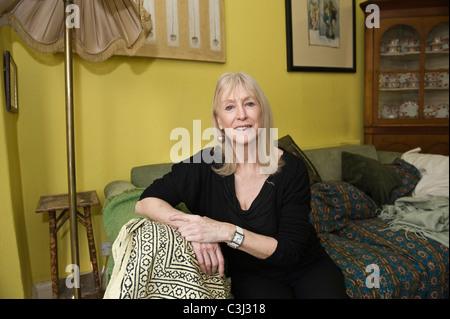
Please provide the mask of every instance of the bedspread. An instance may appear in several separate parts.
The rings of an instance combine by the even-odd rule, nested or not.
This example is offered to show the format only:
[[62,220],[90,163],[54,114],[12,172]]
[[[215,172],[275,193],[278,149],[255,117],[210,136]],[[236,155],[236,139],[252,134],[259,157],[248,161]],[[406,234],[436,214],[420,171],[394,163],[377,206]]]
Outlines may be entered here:
[[[332,233],[320,234],[324,246],[330,256],[341,269],[345,277],[347,292],[350,298],[448,298],[448,267],[449,251],[446,246],[437,242],[411,234],[407,238],[403,231],[391,231],[387,222],[377,218],[372,219],[356,220],[349,223],[347,227]],[[368,276],[379,281],[379,287],[367,283]],[[379,275],[376,279],[377,271]]]
[[311,220],[317,231],[323,245],[329,255],[341,269],[344,275],[347,293],[350,298],[449,298],[449,275],[448,271],[449,259],[449,249],[444,244],[413,233],[406,234],[403,229],[396,230],[390,229],[389,221],[378,218],[379,208],[369,197],[355,187],[343,182],[330,181],[312,185],[312,205]]

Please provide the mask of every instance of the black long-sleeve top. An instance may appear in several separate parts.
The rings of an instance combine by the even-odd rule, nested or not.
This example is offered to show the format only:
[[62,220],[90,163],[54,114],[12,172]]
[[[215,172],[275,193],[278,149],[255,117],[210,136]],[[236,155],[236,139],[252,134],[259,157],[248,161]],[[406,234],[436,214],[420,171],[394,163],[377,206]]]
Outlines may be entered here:
[[[231,223],[258,234],[274,237],[278,242],[276,249],[273,254],[264,260],[259,259],[241,251],[230,248],[222,243],[221,247],[227,262],[227,276],[258,272],[264,274],[278,273],[295,269],[301,268],[305,261],[312,261],[316,257],[326,254],[321,246],[313,226],[309,223],[310,201],[310,189],[308,173],[303,161],[285,150],[282,156],[284,164],[280,172],[269,176],[248,210],[242,210],[235,192],[235,186],[234,175],[222,177],[213,171],[211,165],[202,161],[198,164],[198,158],[205,158],[198,153],[186,161],[172,165],[172,171],[154,182],[141,194],[141,199],[148,197],[155,197],[163,200],[174,206],[183,201],[192,213],[211,218],[218,221]],[[211,149],[206,149],[201,152],[211,152]]]

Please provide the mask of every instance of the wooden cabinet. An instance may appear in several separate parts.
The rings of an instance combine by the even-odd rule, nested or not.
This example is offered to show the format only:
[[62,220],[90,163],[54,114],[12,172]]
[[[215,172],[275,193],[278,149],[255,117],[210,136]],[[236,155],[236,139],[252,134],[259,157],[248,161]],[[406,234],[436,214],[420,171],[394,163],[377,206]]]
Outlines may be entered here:
[[375,145],[379,150],[403,152],[420,146],[423,153],[429,153],[449,155],[449,0],[379,0],[362,2],[360,6],[364,12],[369,4],[376,4],[380,11],[380,28],[365,28],[365,102],[364,129],[365,143]]

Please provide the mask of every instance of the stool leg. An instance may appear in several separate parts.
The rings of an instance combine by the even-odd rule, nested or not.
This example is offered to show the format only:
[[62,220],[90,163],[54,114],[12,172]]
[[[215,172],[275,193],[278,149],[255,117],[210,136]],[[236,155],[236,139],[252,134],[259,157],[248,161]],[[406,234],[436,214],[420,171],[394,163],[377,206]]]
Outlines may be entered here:
[[50,239],[50,252],[51,266],[52,288],[52,297],[57,300],[59,296],[58,288],[59,282],[58,269],[57,246],[57,239],[56,216],[56,211],[49,211],[49,217]]
[[94,238],[91,219],[90,208],[89,206],[85,206],[84,209],[85,220],[89,247],[90,257],[92,265],[94,277],[94,282],[97,295],[101,294],[100,293],[100,282],[98,270],[97,256]]

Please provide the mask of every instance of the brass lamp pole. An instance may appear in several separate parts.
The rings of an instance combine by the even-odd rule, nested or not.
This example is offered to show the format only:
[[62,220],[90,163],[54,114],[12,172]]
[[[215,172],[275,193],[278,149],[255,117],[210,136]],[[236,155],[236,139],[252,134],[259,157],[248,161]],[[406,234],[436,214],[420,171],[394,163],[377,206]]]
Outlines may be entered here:
[[[66,133],[67,155],[68,190],[70,219],[70,228],[71,250],[72,264],[79,267],[79,256],[78,237],[76,187],[75,155],[74,132],[73,87],[72,32],[72,28],[67,25],[70,10],[66,10],[67,7],[73,3],[72,0],[64,0],[65,20],[65,82],[66,116]],[[80,299],[81,297],[79,271],[78,267],[74,275],[73,295],[75,299]]]

